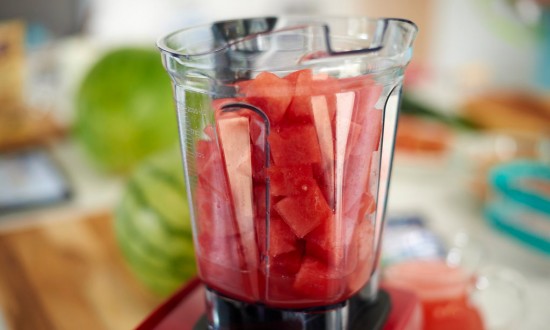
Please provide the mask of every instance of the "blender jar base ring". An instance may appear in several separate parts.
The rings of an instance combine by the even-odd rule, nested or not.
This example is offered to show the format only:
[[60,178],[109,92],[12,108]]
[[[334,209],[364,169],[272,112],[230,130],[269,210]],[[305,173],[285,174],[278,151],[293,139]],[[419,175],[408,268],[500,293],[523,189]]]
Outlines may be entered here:
[[353,330],[368,329],[377,330],[382,329],[391,309],[391,302],[389,294],[382,289],[378,291],[377,299],[373,302],[357,295],[342,303],[331,306],[317,308],[315,311],[282,309],[271,308],[261,305],[241,302],[223,296],[208,287],[206,291],[207,313],[210,313],[212,328],[209,328],[207,315],[203,315],[195,325],[193,330],[205,330],[209,329],[220,330],[250,330],[254,329],[271,330],[285,329],[290,330]]

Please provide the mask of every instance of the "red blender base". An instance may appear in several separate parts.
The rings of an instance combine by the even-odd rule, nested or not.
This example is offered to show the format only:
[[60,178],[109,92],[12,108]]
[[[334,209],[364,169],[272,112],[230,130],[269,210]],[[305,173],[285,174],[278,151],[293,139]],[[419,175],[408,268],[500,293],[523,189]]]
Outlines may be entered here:
[[[201,281],[195,278],[161,305],[138,326],[135,330],[193,330],[199,324],[205,312],[205,288]],[[391,300],[391,309],[384,325],[383,330],[418,330],[422,329],[422,314],[420,302],[415,295],[405,290],[384,286],[381,288],[387,292]]]

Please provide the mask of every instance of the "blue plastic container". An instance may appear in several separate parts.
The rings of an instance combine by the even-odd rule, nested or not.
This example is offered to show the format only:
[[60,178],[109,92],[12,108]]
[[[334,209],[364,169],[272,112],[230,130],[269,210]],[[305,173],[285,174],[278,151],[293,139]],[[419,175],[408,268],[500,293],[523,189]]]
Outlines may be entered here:
[[550,255],[550,166],[539,162],[527,161],[518,161],[498,166],[491,171],[489,177],[489,182],[495,194],[494,198],[486,205],[485,210],[486,219],[491,225],[514,238],[524,243]]

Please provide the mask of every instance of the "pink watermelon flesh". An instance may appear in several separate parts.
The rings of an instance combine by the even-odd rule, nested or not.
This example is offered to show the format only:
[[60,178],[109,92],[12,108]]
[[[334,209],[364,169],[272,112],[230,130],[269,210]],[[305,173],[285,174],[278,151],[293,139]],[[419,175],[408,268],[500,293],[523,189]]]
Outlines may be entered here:
[[212,235],[210,231],[205,231],[200,233],[198,239],[200,248],[199,255],[213,263],[232,269],[246,269],[246,264],[242,250],[238,244],[239,240],[238,235],[230,236],[223,238],[216,235]]
[[270,193],[275,196],[282,196],[303,194],[312,188],[316,183],[313,177],[313,173],[311,165],[295,165],[293,166],[272,166],[268,171],[270,182]]
[[256,241],[256,235],[254,219],[253,194],[252,161],[252,148],[250,142],[250,136],[249,119],[245,117],[237,117],[235,118],[222,118],[218,119],[217,124],[218,135],[220,139],[225,166],[225,171],[229,184],[235,217],[240,236],[239,238],[240,246],[246,261],[250,276],[250,281],[253,297],[259,296],[259,282],[257,278],[257,270],[259,266],[259,253]]
[[293,73],[284,78],[289,81],[295,86],[294,95],[288,109],[284,120],[287,125],[290,123],[295,124],[305,124],[312,123],[315,109],[312,105],[312,97],[323,95],[327,101],[327,109],[329,114],[329,118],[332,120],[336,111],[336,102],[335,93],[339,92],[339,85],[337,80],[327,75],[321,74],[313,75],[311,70],[302,70]]
[[325,299],[328,297],[332,297],[337,296],[339,292],[343,289],[342,280],[340,279],[331,278],[331,268],[324,263],[314,258],[305,255],[300,269],[296,275],[296,278],[293,287],[296,292],[308,298],[317,299]]
[[319,188],[316,185],[306,193],[301,195],[291,196],[286,197],[280,201],[274,206],[276,211],[280,214],[283,219],[290,227],[294,233],[298,238],[302,238],[323,222],[331,219],[333,215],[331,210],[323,196]]
[[312,231],[305,237],[306,243],[306,250],[307,254],[314,256],[328,264],[333,264],[336,259],[343,256],[344,243],[336,231],[335,224],[333,221],[325,221]]
[[[361,77],[357,77],[340,79],[338,80],[340,91],[352,91],[358,93],[358,106],[361,111],[365,111],[374,107],[378,101],[383,91],[383,87],[375,83],[372,79],[366,78],[363,76]],[[365,113],[359,113],[358,111],[357,115],[361,116]]]
[[274,164],[280,166],[289,166],[315,163],[321,161],[321,154],[316,131],[314,126],[310,125],[303,125],[299,126],[283,127],[276,131],[272,131],[268,139],[271,147],[271,152]]
[[216,153],[213,153],[209,160],[205,163],[203,167],[197,169],[197,172],[199,183],[226,197],[230,196],[229,192],[228,185],[224,171],[224,167],[223,162],[220,156]]
[[281,121],[292,99],[292,93],[293,91],[291,83],[284,79],[278,77],[272,73],[264,72],[259,75],[249,84],[245,88],[246,97],[245,101],[261,109],[269,118],[272,124],[275,124]]
[[349,213],[352,207],[358,205],[363,193],[368,191],[368,183],[370,167],[370,158],[353,156],[350,156],[347,161],[346,167],[344,173],[343,198],[343,209],[345,213]]
[[298,249],[297,237],[283,220],[276,216],[271,216],[269,223],[269,250],[265,252],[266,236],[267,234],[265,230],[265,219],[259,218],[256,221],[263,221],[263,223],[257,223],[258,246],[260,246],[260,250],[266,254],[273,257],[282,254],[294,251]]
[[312,94],[311,87],[312,74],[310,70],[303,70],[298,72],[296,79],[294,95],[288,109],[285,119],[285,123],[290,123],[288,122],[306,124],[312,122],[311,95]]
[[334,195],[335,191],[334,172],[330,172],[329,169],[334,168],[334,164],[325,167],[320,164],[312,164],[313,172],[314,177],[318,185],[321,190],[324,197],[328,204],[331,209],[334,209],[335,205]]
[[359,129],[359,133],[355,141],[353,141],[354,145],[350,146],[351,150],[351,154],[356,156],[365,154],[371,152],[377,151],[380,143],[381,134],[382,130],[382,119],[383,111],[374,109],[369,111],[367,118],[363,124],[357,123],[355,127]]
[[276,275],[291,276],[295,275],[300,269],[302,265],[303,252],[301,248],[299,248],[289,252],[278,255],[270,258],[270,263],[269,270],[272,275]]
[[348,223],[341,222],[339,229],[334,221],[326,221],[311,232],[305,237],[306,245],[306,254],[316,258],[329,266],[332,272],[335,277],[343,277],[353,271],[357,264],[356,254],[350,253],[351,239],[351,235],[347,238],[346,231]]
[[[210,261],[200,264],[202,273],[210,274],[212,279],[223,276],[223,269],[232,268],[253,270],[269,262],[269,273],[285,280],[279,288],[271,288],[271,292],[277,291],[280,299],[308,299],[329,300],[344,294],[344,290],[364,284],[370,273],[370,266],[358,267],[372,259],[373,226],[362,219],[375,211],[376,203],[369,190],[372,153],[378,150],[381,132],[382,111],[373,109],[383,90],[367,79],[334,79],[325,74],[313,75],[311,70],[301,70],[282,78],[270,73],[262,73],[254,80],[236,84],[244,98],[219,100],[215,104],[218,134],[223,155],[215,143],[215,131],[210,127],[203,132],[212,141],[197,141],[196,152],[205,156],[197,158],[197,207],[200,233],[199,242],[203,256]],[[224,104],[237,101],[247,102],[260,108],[267,114],[271,123],[271,133],[268,138],[271,152],[271,167],[267,167],[265,149],[266,130],[262,119],[250,111],[242,110],[224,114],[218,109]],[[333,209],[335,205],[335,180],[342,180],[343,190],[339,198],[343,205],[341,219],[336,219]],[[250,277],[245,283],[235,284],[256,297],[260,278]],[[266,251],[266,198],[270,200],[269,251]],[[270,196],[266,195],[265,174],[270,181]],[[342,279],[355,269],[357,274],[351,275],[345,284]],[[259,255],[267,255],[260,265]],[[233,278],[234,283],[242,282],[242,278]]]
[[209,232],[213,235],[218,236],[230,236],[238,233],[238,229],[235,222],[232,211],[232,204],[229,198],[214,191],[207,187],[200,185],[198,185],[196,189],[197,211],[199,231],[201,232]]

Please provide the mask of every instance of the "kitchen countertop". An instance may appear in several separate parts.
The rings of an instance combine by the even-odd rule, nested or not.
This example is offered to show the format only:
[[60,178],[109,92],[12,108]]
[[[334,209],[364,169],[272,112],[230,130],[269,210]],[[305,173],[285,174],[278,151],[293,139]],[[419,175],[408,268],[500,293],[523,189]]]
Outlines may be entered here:
[[[550,318],[548,299],[550,295],[550,256],[525,246],[506,236],[488,226],[483,217],[481,207],[470,192],[467,181],[467,176],[462,173],[452,166],[423,163],[421,168],[417,162],[413,166],[408,160],[396,156],[388,202],[388,214],[419,214],[428,220],[428,226],[443,236],[450,237],[459,232],[465,232],[475,241],[480,243],[484,251],[483,264],[487,266],[494,266],[508,270],[519,272],[522,278],[520,285],[524,286],[525,294],[525,308],[524,321],[518,326],[509,329],[528,330],[539,330],[548,329]],[[496,300],[494,307],[505,302]]]

